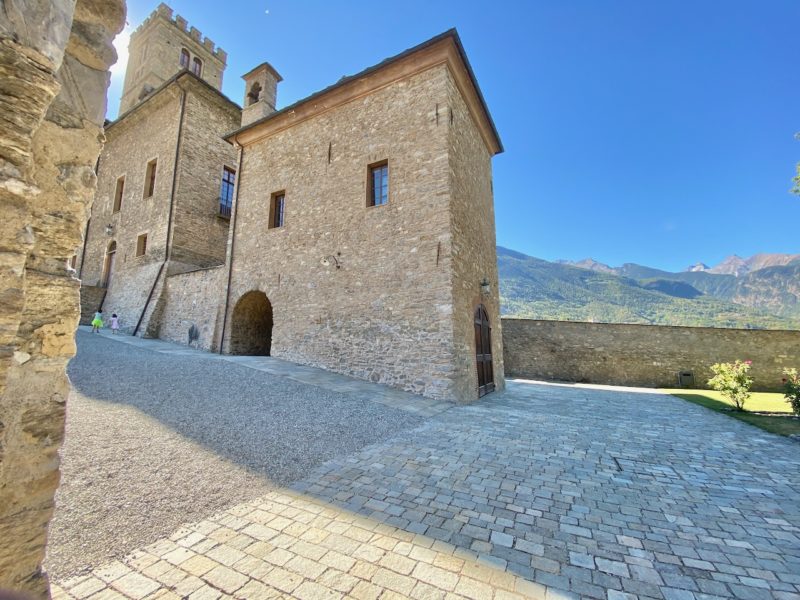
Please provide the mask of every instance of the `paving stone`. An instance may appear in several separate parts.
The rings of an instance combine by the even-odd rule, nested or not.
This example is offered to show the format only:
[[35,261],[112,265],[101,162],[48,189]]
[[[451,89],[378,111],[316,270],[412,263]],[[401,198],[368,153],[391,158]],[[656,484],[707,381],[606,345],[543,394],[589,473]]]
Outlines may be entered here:
[[[508,391],[473,405],[443,412],[401,439],[382,442],[326,464],[290,488],[184,528],[125,561],[98,568],[91,579],[55,583],[66,594],[92,580],[97,586],[139,571],[171,594],[180,586],[185,596],[218,593],[200,579],[227,568],[242,578],[218,588],[245,600],[247,592],[312,597],[346,594],[356,598],[425,597],[523,597],[652,598],[668,600],[714,600],[711,596],[756,600],[799,592],[800,553],[794,540],[800,519],[795,500],[800,478],[780,463],[792,454],[775,452],[785,441],[666,396],[510,383]],[[788,525],[768,522],[778,514]],[[748,461],[737,459],[747,450]]]

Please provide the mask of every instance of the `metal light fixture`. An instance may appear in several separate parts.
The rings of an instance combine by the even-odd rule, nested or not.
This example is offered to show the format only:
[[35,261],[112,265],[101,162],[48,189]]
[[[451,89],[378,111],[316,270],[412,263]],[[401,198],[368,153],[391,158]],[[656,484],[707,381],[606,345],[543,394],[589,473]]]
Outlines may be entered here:
[[321,265],[328,267],[333,265],[337,269],[342,268],[337,257],[342,255],[338,251],[336,256],[332,255],[328,255],[323,257],[320,261]]
[[480,284],[481,293],[486,295],[490,293],[491,288],[491,284],[490,283],[486,277],[484,277]]
[[110,224],[107,224],[105,228],[105,232],[108,236],[112,236],[114,232],[114,228],[113,224],[109,223]]

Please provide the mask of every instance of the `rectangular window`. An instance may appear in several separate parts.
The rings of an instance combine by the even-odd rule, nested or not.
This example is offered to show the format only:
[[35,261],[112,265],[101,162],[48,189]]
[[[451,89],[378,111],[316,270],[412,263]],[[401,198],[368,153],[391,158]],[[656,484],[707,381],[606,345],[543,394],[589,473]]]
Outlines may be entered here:
[[136,252],[136,256],[144,256],[146,252],[147,248],[147,234],[140,234],[137,239]]
[[367,202],[367,206],[378,206],[386,204],[388,200],[388,161],[382,161],[369,166],[369,190]]
[[157,160],[154,159],[147,163],[147,164],[144,193],[144,198],[149,198],[153,196],[155,190],[155,186],[157,166]]
[[122,176],[117,179],[115,190],[113,208],[113,213],[119,212],[121,209],[122,200],[123,196],[125,176]]
[[223,170],[222,182],[219,201],[219,215],[225,217],[230,217],[231,213],[235,184],[236,171],[233,169],[225,166]]
[[269,228],[279,228],[284,226],[285,206],[285,192],[278,192],[271,195],[269,222]]

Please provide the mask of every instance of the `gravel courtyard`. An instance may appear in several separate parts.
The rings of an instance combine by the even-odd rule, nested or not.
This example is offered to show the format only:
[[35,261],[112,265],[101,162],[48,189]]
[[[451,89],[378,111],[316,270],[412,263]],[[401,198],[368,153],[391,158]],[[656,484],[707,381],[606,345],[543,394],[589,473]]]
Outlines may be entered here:
[[78,353],[68,367],[74,389],[68,402],[66,439],[62,454],[62,473],[55,516],[50,526],[47,568],[53,579],[71,576],[171,533],[182,523],[194,521],[304,477],[318,464],[419,425],[423,420],[411,414],[315,386],[307,385],[227,362],[189,356],[160,354],[80,331],[77,335]]
[[[245,369],[229,371],[223,362],[129,350],[117,341],[84,337],[70,372],[79,395],[69,411],[64,480],[52,538],[50,568],[57,581],[54,598],[260,598],[283,597],[316,598],[564,598],[692,600],[800,599],[800,445],[670,396],[625,390],[510,382],[508,390],[425,419],[367,401]],[[69,554],[84,553],[77,563]]]

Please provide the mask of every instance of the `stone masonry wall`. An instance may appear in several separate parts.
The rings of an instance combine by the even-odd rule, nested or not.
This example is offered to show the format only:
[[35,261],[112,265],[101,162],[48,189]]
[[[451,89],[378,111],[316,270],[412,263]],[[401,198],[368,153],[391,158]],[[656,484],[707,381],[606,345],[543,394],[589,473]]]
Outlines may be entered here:
[[[90,287],[101,283],[106,252],[111,242],[117,242],[113,270],[104,306],[104,314],[118,313],[122,330],[130,334],[136,325],[159,270],[166,257],[168,219],[180,112],[180,90],[171,88],[164,91],[108,130],[107,141],[99,162],[98,184],[86,242],[85,258],[80,270],[82,281]],[[147,162],[157,158],[155,190],[151,198],[144,198]],[[113,213],[114,195],[119,176],[125,176],[124,192],[120,210]],[[137,237],[147,233],[147,248],[144,256],[136,256]],[[114,232],[109,236],[105,230],[109,223]]]
[[[483,304],[487,311],[492,329],[492,359],[495,387],[499,390],[504,388],[503,352],[496,253],[491,156],[459,90],[451,75],[448,79],[449,104],[448,111],[452,111],[452,124],[449,129],[449,145],[453,282],[453,315],[456,364],[454,382],[458,389],[457,397],[477,399],[477,380],[474,315],[478,305]],[[480,284],[486,278],[490,284],[490,293],[481,293]],[[448,119],[451,115],[445,114],[439,118]]]
[[207,351],[217,351],[221,330],[225,288],[227,281],[227,270],[222,266],[168,276],[166,280],[165,307],[160,317],[159,338],[182,344],[190,344],[189,331],[193,324],[197,328],[198,338],[191,345]]
[[89,325],[91,322],[96,311],[102,304],[106,294],[106,288],[94,286],[81,285],[80,294],[80,325]]
[[229,220],[218,216],[223,167],[237,168],[237,150],[221,137],[239,126],[241,115],[239,107],[204,88],[197,81],[187,77],[185,83],[187,87],[187,98],[179,162],[179,183],[176,193],[176,205],[173,228],[170,273],[224,264],[229,225]]
[[756,390],[779,391],[781,387],[782,370],[787,367],[800,367],[800,331],[776,331],[610,324],[529,320],[505,318],[503,322],[505,364],[509,376],[526,378],[648,387],[677,387],[678,371],[693,370],[696,387],[705,389],[707,380],[713,376],[709,366],[718,362],[731,362],[737,359],[753,361],[751,372]]
[[[453,346],[450,219],[449,208],[448,120],[436,118],[436,105],[448,105],[447,66],[440,65],[330,110],[245,148],[240,171],[233,268],[225,347],[228,351],[237,302],[247,291],[262,290],[272,303],[274,321],[272,355],[399,387],[432,397],[456,399],[457,393],[453,386]],[[389,167],[389,201],[383,206],[367,207],[367,165],[387,159]],[[270,194],[285,190],[285,227],[268,229]],[[321,259],[334,256],[342,268],[336,269],[332,257],[326,267]]]
[[74,353],[74,331],[79,318],[78,283],[66,263],[80,243],[96,181],[93,169],[103,141],[102,131],[109,66],[116,58],[111,42],[124,24],[125,4],[120,0],[5,0],[0,15],[0,154],[0,299],[0,587],[24,591],[42,599],[49,597],[48,580],[41,567],[45,551],[47,524],[52,514],[54,493],[58,483],[58,451],[64,432],[64,407],[69,386],[64,367]]

